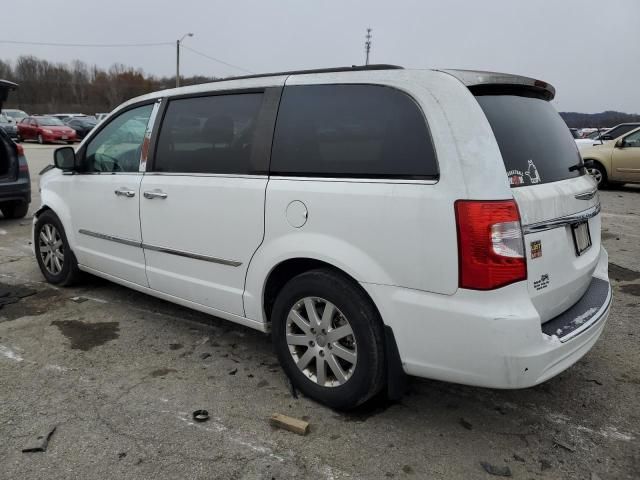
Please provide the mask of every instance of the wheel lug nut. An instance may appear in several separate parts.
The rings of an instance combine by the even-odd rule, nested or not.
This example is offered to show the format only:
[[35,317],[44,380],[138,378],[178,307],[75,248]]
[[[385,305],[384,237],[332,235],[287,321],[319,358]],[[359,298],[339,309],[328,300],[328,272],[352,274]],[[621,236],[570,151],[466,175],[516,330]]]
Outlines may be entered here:
[[328,344],[327,347],[328,349],[332,349],[332,345],[330,344]]
[[322,328],[321,332],[324,336],[326,333],[327,332],[323,329]]
[[324,351],[322,350],[320,350],[319,355],[322,357],[324,357]]
[[311,347],[315,346],[315,342],[314,341],[310,341],[309,344]]

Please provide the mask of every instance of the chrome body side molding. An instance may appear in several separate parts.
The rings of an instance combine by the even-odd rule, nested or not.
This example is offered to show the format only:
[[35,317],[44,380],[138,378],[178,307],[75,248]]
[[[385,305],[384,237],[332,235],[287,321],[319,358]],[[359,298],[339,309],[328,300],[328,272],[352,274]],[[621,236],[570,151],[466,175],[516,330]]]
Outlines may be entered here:
[[83,229],[79,229],[79,233],[85,235],[130,246],[141,248],[188,258],[235,267],[242,265],[242,262],[193,253],[154,245],[146,244],[142,242],[127,239],[95,232]]

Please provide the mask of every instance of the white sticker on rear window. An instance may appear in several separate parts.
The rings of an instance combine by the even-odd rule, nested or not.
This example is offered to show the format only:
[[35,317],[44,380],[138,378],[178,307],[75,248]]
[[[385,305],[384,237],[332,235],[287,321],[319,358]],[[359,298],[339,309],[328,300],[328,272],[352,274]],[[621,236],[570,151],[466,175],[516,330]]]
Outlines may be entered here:
[[528,168],[525,174],[528,177],[531,184],[537,184],[541,182],[541,178],[539,174],[538,170],[533,161],[533,160],[529,159],[528,162]]

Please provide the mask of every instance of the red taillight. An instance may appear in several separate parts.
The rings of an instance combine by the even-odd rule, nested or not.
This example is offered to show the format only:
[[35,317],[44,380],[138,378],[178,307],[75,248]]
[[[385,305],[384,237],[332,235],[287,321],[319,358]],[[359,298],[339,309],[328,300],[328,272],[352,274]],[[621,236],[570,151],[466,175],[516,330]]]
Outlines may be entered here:
[[488,290],[498,288],[527,278],[523,239],[518,209],[514,200],[492,201],[457,200],[455,204],[455,208],[458,238],[459,274],[459,287],[478,290]]
[[24,147],[20,144],[16,144],[17,154],[20,156],[24,156]]

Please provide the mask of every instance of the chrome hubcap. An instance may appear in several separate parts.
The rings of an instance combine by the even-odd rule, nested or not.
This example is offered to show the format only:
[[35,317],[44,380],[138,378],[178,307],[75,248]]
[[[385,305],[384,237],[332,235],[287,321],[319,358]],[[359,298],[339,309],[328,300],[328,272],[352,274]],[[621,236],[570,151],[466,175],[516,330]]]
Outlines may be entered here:
[[594,168],[587,168],[588,173],[595,179],[598,185],[600,184],[602,179],[602,175],[600,171],[598,169]]
[[64,245],[60,234],[54,225],[50,224],[45,224],[40,231],[39,240],[39,251],[42,262],[48,272],[53,275],[58,275],[62,270],[64,262]]
[[316,297],[306,297],[296,303],[288,314],[286,326],[286,338],[290,353],[298,368],[311,380],[320,386],[331,387],[339,386],[347,382],[355,370],[357,359],[357,347],[355,337],[349,321],[336,306],[326,300]]

